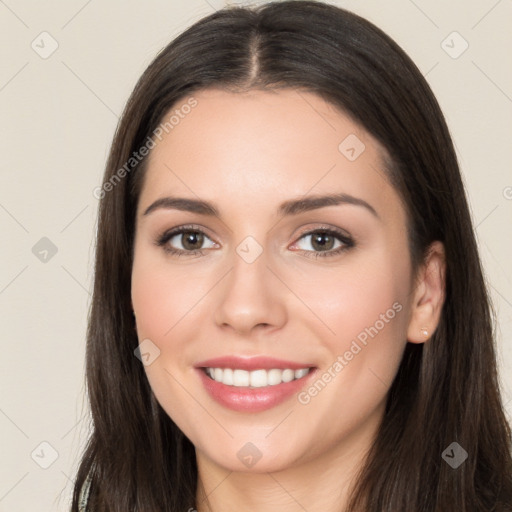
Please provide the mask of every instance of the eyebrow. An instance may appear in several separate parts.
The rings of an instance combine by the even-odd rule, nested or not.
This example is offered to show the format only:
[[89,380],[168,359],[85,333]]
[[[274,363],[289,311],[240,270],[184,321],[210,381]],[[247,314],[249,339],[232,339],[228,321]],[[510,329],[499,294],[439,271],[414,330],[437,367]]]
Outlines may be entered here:
[[[282,203],[278,209],[278,214],[284,216],[289,216],[330,206],[346,204],[362,207],[369,211],[376,219],[381,219],[377,212],[369,203],[364,200],[345,193],[316,196],[310,196],[294,200],[289,200]],[[143,216],[149,215],[152,212],[159,209],[173,209],[206,215],[220,217],[218,209],[212,203],[202,200],[189,198],[173,197],[164,197],[156,200],[144,211]]]

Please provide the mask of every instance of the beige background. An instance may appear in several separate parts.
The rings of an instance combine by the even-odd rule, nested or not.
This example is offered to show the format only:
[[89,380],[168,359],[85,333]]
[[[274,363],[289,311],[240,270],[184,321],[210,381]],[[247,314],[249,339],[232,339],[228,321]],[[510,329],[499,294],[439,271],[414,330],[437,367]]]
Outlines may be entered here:
[[[97,201],[91,193],[99,184],[117,119],[138,77],[161,48],[191,23],[225,4],[220,0],[155,0],[147,1],[81,0],[37,2],[33,0],[0,0],[0,151],[0,224],[2,231],[2,264],[0,268],[0,305],[2,312],[2,342],[0,408],[1,455],[0,484],[0,512],[67,511],[77,461],[88,432],[88,413],[84,398],[84,337],[90,296]],[[414,0],[342,0],[334,2],[368,18],[393,37],[410,55],[428,79],[444,111],[453,134],[468,192],[485,270],[498,317],[497,336],[504,397],[509,415],[512,411],[512,143],[512,30],[512,2],[508,0]],[[57,247],[56,255],[42,253],[44,246],[33,253],[32,248],[45,236]],[[466,40],[470,47],[457,58],[452,58],[464,48]],[[48,55],[53,45],[59,43],[55,53]]]

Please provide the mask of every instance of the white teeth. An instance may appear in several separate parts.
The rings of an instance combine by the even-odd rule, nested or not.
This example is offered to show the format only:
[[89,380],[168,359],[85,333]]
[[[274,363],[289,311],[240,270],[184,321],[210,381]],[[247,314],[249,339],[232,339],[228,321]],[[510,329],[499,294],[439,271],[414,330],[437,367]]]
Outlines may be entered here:
[[308,374],[309,370],[310,369],[304,368],[306,369],[295,370],[295,379],[299,379]]
[[267,371],[265,370],[258,370],[250,372],[250,385],[253,387],[264,387],[268,385],[267,382],[268,380],[267,375]]
[[267,372],[267,379],[268,385],[276,385],[281,383],[282,381],[281,376],[282,378],[282,370],[278,369],[272,369],[268,371]]
[[205,371],[212,379],[223,384],[238,387],[251,387],[255,388],[278,385],[279,384],[289,382],[295,379],[299,379],[307,375],[311,369],[305,368],[297,370],[287,369],[273,369],[267,370],[261,369],[252,371],[248,371],[239,369],[221,368],[206,368]]
[[282,373],[282,378],[283,382],[290,382],[290,381],[294,380],[295,375],[294,374],[294,370],[289,369],[285,369]]
[[228,385],[233,385],[234,383],[233,374],[233,370],[228,368],[227,368],[223,370],[222,378],[222,382]]
[[237,387],[240,386],[249,386],[250,378],[249,372],[244,370],[237,369],[233,371],[233,385]]

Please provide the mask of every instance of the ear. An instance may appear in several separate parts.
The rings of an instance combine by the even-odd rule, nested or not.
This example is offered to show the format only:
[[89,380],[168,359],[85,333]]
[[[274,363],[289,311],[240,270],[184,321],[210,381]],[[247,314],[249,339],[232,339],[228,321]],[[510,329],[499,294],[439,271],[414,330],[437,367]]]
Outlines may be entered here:
[[413,292],[413,296],[410,319],[408,327],[407,336],[408,341],[414,343],[422,343],[428,340],[433,334],[438,326],[445,297],[445,278],[446,272],[445,253],[443,243],[436,241],[430,245],[424,262],[418,272],[415,288]]

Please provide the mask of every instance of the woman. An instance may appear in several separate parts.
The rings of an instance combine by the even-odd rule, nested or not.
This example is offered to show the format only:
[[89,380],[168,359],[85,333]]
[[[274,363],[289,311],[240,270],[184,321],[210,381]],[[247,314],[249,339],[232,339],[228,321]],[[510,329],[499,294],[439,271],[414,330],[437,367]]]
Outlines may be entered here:
[[463,186],[450,135],[438,105],[422,75],[397,44],[370,23],[342,9],[320,3],[285,1],[254,9],[235,8],[219,11],[193,25],[161,52],[139,80],[120,121],[101,188],[94,294],[88,332],[87,375],[94,428],[78,472],[72,508],[95,511],[276,510],[406,512],[510,510],[512,506],[511,439],[499,392],[489,304]]

